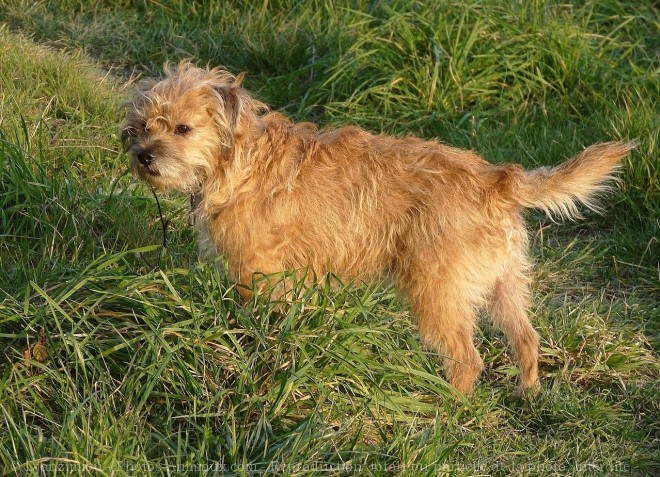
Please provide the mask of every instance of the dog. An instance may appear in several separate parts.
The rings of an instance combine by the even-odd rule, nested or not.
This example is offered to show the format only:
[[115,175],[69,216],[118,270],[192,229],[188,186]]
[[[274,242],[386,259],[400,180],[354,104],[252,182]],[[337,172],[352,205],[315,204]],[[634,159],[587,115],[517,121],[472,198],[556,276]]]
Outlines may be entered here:
[[345,280],[363,282],[389,277],[410,303],[424,344],[443,353],[447,375],[452,385],[463,394],[471,393],[484,364],[472,341],[478,310],[486,308],[493,323],[505,332],[520,370],[520,390],[537,387],[539,336],[529,321],[530,285],[529,241],[523,214],[526,208],[539,208],[555,218],[580,219],[579,203],[598,212],[597,195],[611,189],[616,169],[635,143],[613,142],[594,144],[560,166],[526,171],[517,164],[494,165],[472,152],[413,137],[399,138],[373,134],[351,126],[321,132],[313,123],[294,123],[278,112],[272,112],[242,86],[243,75],[236,76],[221,68],[200,68],[185,60],[173,69],[166,66],[164,80],[143,83],[128,104],[121,135],[131,156],[134,173],[155,188],[190,193],[199,200],[195,213],[202,231],[217,253],[225,256],[243,298],[250,300],[254,274],[270,274],[287,270],[306,269],[319,278],[331,273]]

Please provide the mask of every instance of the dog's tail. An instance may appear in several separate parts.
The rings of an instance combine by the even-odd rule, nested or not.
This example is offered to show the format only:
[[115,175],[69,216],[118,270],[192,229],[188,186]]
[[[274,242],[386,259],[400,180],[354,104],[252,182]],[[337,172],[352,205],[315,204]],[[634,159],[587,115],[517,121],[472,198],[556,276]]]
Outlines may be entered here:
[[622,142],[611,142],[592,145],[566,162],[553,168],[540,168],[527,171],[517,177],[515,184],[511,184],[507,195],[515,202],[524,207],[541,209],[551,216],[557,216],[568,219],[576,219],[581,217],[578,207],[580,203],[597,212],[601,211],[596,199],[599,194],[613,189],[612,185],[618,180],[614,175],[622,158],[638,145],[636,141],[626,143]]

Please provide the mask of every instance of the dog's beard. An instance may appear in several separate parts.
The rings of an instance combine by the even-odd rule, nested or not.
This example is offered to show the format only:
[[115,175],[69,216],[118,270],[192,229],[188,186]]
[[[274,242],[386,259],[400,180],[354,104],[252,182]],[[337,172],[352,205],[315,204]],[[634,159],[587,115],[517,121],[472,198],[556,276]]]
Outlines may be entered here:
[[148,181],[152,177],[161,175],[156,165],[152,164],[146,165],[140,164],[138,160],[134,158],[133,165],[133,169],[142,180]]
[[135,175],[150,185],[164,192],[171,191],[176,191],[188,193],[197,193],[202,187],[210,173],[209,162],[199,156],[189,156],[184,159],[160,154],[153,163],[146,165],[141,164],[136,157],[133,158],[132,167]]

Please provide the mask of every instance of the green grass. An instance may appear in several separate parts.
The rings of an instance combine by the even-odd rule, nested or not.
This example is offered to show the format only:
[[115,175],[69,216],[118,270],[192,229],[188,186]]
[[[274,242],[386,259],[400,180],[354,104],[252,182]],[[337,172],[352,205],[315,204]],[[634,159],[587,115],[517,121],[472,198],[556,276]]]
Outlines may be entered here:
[[[652,1],[515,2],[466,0],[461,2],[367,1],[160,2],[0,1],[0,475],[387,475],[653,475],[660,472],[660,359],[660,187],[658,183],[660,14]],[[244,305],[221,267],[198,260],[194,231],[186,223],[187,197],[159,197],[170,226],[167,247],[163,250],[158,210],[151,192],[131,178],[119,142],[120,103],[139,76],[159,76],[163,62],[187,58],[248,73],[247,87],[268,104],[299,120],[312,120],[324,126],[354,124],[391,134],[413,134],[471,148],[495,162],[516,161],[528,167],[555,164],[595,141],[640,138],[640,147],[625,161],[620,190],[607,199],[607,213],[575,224],[553,224],[538,213],[529,214],[535,261],[533,320],[542,337],[540,394],[515,398],[516,369],[501,333],[485,324],[476,338],[488,367],[473,397],[458,399],[444,380],[438,356],[420,345],[407,307],[388,285],[302,286],[288,303],[271,303],[266,296]]]

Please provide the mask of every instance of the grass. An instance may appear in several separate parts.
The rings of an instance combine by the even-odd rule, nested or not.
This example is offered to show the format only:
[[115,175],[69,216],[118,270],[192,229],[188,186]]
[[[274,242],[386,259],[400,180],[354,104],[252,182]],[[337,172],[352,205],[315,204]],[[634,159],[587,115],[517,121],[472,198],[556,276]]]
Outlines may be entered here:
[[[158,2],[0,1],[0,473],[4,475],[496,475],[653,475],[659,472],[660,245],[658,26],[660,19],[652,1],[517,2],[468,0],[460,2],[368,1]],[[244,306],[221,267],[198,260],[194,232],[186,223],[187,198],[175,195],[159,198],[170,225],[166,250],[162,250],[159,214],[152,194],[131,178],[118,140],[119,104],[139,76],[159,76],[163,62],[186,58],[248,72],[247,86],[261,99],[298,120],[313,120],[326,127],[349,123],[392,134],[414,134],[474,149],[494,162],[511,161],[530,167],[557,163],[594,141],[639,138],[642,145],[624,164],[621,189],[608,199],[607,213],[575,224],[553,224],[536,212],[529,215],[535,256],[533,320],[542,337],[541,359],[542,391],[536,396],[514,397],[516,370],[501,334],[485,324],[477,338],[488,368],[473,397],[456,398],[444,380],[437,355],[420,346],[407,307],[386,284],[300,287],[288,303],[274,303],[264,296]]]

